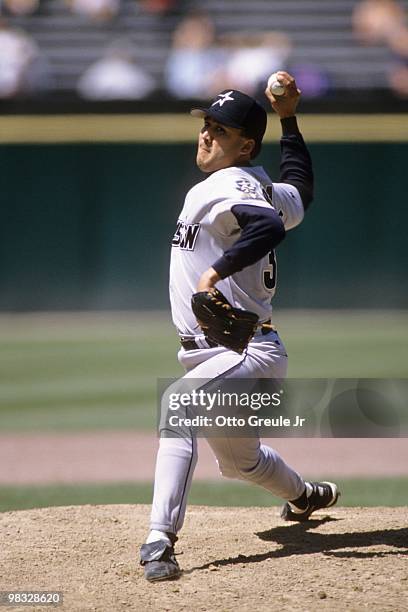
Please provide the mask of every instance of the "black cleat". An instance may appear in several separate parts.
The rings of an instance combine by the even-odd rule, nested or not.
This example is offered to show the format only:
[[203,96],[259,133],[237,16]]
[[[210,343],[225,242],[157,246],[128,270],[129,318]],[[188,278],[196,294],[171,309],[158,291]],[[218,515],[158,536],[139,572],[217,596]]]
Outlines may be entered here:
[[307,499],[308,505],[305,510],[298,512],[294,512],[288,502],[283,506],[281,513],[282,518],[287,521],[295,521],[302,522],[308,520],[311,514],[316,510],[331,507],[336,503],[340,494],[336,484],[329,482],[310,482],[313,489],[311,494]]
[[177,579],[181,575],[181,571],[174,554],[174,548],[162,539],[148,544],[143,544],[140,551],[140,563],[144,568],[145,578],[152,582],[157,581]]

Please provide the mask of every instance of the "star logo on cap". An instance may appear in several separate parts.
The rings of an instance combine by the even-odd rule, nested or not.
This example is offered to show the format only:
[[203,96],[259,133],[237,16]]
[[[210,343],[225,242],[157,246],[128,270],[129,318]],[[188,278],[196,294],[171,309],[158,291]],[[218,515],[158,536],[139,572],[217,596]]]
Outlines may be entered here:
[[221,108],[225,102],[229,101],[233,101],[235,99],[230,95],[234,92],[232,90],[224,94],[218,94],[219,99],[215,101],[212,105],[213,106],[217,105],[218,104],[219,104]]

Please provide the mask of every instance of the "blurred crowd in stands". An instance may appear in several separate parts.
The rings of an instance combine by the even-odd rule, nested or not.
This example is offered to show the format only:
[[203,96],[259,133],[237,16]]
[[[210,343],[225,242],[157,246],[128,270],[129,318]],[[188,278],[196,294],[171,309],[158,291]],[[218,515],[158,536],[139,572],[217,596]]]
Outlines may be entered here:
[[363,0],[357,4],[353,13],[353,30],[356,37],[363,45],[386,45],[392,53],[394,60],[388,73],[389,85],[394,92],[402,97],[408,97],[408,29],[404,9],[399,3],[393,0]]
[[[291,56],[294,42],[289,35],[280,31],[238,31],[218,33],[211,15],[201,10],[180,12],[172,33],[172,40],[163,69],[160,83],[137,59],[137,51],[132,40],[124,35],[116,35],[105,48],[100,58],[88,66],[79,78],[76,87],[78,96],[90,100],[138,100],[147,98],[159,90],[176,99],[206,99],[224,88],[237,88],[255,96],[263,90],[268,76],[277,69],[289,69],[295,76],[304,96],[312,98],[324,95],[331,87],[329,75],[319,66],[309,63],[291,63]],[[53,90],[53,70],[40,46],[29,34],[13,24],[13,17],[34,15],[41,9],[39,0],[0,0],[0,99],[29,96]],[[391,89],[398,97],[408,97],[408,30],[404,8],[397,0],[361,0],[355,4],[350,18],[355,40],[361,45],[372,46],[381,45],[390,50],[392,59],[386,78]],[[120,9],[120,0],[64,0],[67,10],[98,26],[114,19]],[[138,10],[164,17],[175,10],[180,0],[139,0]]]
[[[68,10],[94,21],[99,22],[111,19],[118,13],[120,6],[120,0],[64,0]],[[19,16],[24,15],[34,15],[40,6],[40,0],[2,0],[1,4],[2,10],[11,15]],[[177,4],[179,0],[139,0],[139,5],[142,10],[152,13],[163,14],[173,9]]]

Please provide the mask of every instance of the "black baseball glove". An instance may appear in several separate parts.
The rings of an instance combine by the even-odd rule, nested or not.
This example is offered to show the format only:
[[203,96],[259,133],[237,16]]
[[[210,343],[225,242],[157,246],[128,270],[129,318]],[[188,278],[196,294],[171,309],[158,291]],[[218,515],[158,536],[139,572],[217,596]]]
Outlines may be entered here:
[[193,294],[191,301],[193,312],[207,340],[223,346],[240,354],[244,351],[256,330],[259,318],[257,314],[249,311],[233,307],[219,290],[214,288],[212,291],[204,291]]

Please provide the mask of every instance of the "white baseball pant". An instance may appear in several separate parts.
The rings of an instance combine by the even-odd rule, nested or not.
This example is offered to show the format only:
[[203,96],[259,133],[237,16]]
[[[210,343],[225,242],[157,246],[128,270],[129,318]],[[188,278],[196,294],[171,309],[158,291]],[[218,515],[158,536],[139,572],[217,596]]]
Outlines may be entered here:
[[[305,485],[300,475],[289,466],[274,449],[260,443],[259,437],[241,438],[229,436],[223,437],[208,437],[207,440],[215,455],[221,474],[226,477],[244,480],[261,486],[273,494],[286,500],[296,499],[303,493]],[[187,371],[183,379],[211,379],[220,376],[230,379],[259,378],[285,379],[287,369],[287,353],[276,331],[263,336],[258,333],[251,342],[243,356],[222,347],[187,351],[181,349],[178,357],[180,362]],[[162,437],[157,455],[154,490],[150,528],[154,530],[176,533],[181,529],[184,521],[188,496],[197,460],[197,440],[193,437]]]

